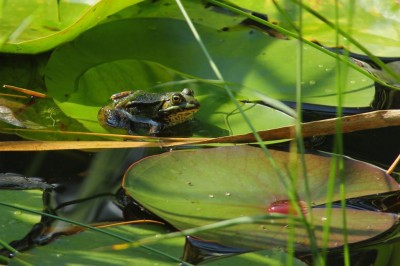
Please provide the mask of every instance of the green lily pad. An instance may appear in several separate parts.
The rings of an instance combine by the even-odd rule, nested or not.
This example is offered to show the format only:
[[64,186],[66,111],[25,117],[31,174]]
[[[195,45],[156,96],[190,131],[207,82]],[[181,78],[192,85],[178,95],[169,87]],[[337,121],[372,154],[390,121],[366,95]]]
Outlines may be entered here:
[[[164,254],[179,259],[183,253],[184,239],[183,237],[161,241],[146,247],[129,248],[124,250],[114,250],[110,247],[115,244],[119,244],[123,243],[122,241],[99,233],[88,230],[82,233],[66,237],[65,236],[47,245],[38,247],[19,254],[16,259],[10,261],[9,265],[25,265],[24,262],[28,262],[32,264],[48,265],[61,264],[102,265],[171,265],[178,264],[178,261],[162,255]],[[262,251],[248,253],[221,259],[211,262],[211,265],[229,265],[243,263],[247,265],[275,265],[284,263],[287,259],[287,255],[281,251]],[[162,226],[145,224],[132,226],[121,226],[103,229],[106,231],[128,239],[136,239],[148,237],[157,234],[162,234],[167,232]],[[304,265],[303,263],[294,258],[295,265]]]
[[[216,266],[244,265],[250,265],[254,266],[259,265],[275,266],[282,265],[286,265],[289,260],[289,255],[281,251],[273,250],[262,250],[264,251],[259,251],[246,253],[239,255],[229,257],[214,261],[208,262],[207,261],[207,265]],[[302,265],[305,266],[307,264],[295,258],[290,258],[294,265],[298,266]]]
[[[269,150],[277,166],[278,173],[267,158],[262,149],[248,146],[183,151],[177,151],[149,157],[132,166],[125,175],[124,186],[135,199],[148,209],[180,229],[192,228],[236,217],[278,213],[287,214],[288,205],[281,205],[289,199],[287,192],[291,190],[289,174],[290,153],[276,150]],[[314,206],[325,203],[328,189],[328,179],[333,156],[321,153],[305,153],[305,158],[310,195],[306,194],[305,183],[302,167],[293,172],[297,177],[297,181],[294,185],[308,222],[313,222],[318,246],[322,247],[322,226],[327,223],[326,209],[303,207],[308,196]],[[195,235],[222,242],[226,245],[261,249],[273,246],[286,246],[289,230],[289,219],[272,218],[256,224],[242,224]],[[400,189],[398,183],[381,169],[369,164],[343,157],[346,198],[350,198],[396,190]],[[392,214],[346,209],[349,243],[354,243],[374,237],[391,228],[397,222],[397,216]],[[328,247],[337,247],[343,244],[342,210],[332,209]],[[310,239],[302,223],[295,222],[296,250],[307,250],[310,245]],[[332,202],[340,199],[340,178],[336,177]]]
[[109,0],[92,1],[88,0],[82,1],[42,1],[22,0],[20,1],[3,1],[1,9],[2,15],[0,19],[1,26],[0,33],[0,51],[12,53],[37,53],[51,49],[62,43],[73,39],[84,31],[94,26],[108,16],[128,6],[141,2],[142,0],[117,1]]
[[[354,2],[354,10],[350,13],[350,6],[352,2],[348,1],[338,1],[338,8],[339,12],[338,17],[339,27],[344,30],[376,56],[391,57],[396,57],[400,56],[400,49],[398,44],[400,41],[400,35],[398,32],[398,26],[400,15],[400,10],[397,2],[390,3],[382,1],[365,0]],[[275,1],[281,8],[285,10],[286,14],[280,13],[272,1],[247,1],[233,0],[232,3],[243,8],[267,14],[270,20],[276,22],[281,26],[289,30],[293,30],[291,23],[298,26],[298,19],[300,10],[299,6],[293,3],[288,4],[286,1]],[[330,27],[324,22],[317,18],[304,9],[302,15],[302,34],[305,38],[317,41],[325,46],[332,47],[337,47],[335,30]],[[335,9],[334,2],[324,1],[304,2],[327,20],[335,25]],[[347,45],[345,37],[339,37],[339,45],[344,45],[353,52],[363,53],[361,50],[353,45]],[[290,24],[286,19],[291,18]],[[351,27],[348,25],[351,20]]]
[[[207,61],[184,21],[164,18],[135,18],[110,22],[98,26],[86,32],[72,42],[56,49],[49,61],[46,71],[46,84],[50,94],[65,113],[80,122],[91,131],[99,132],[103,131],[97,123],[97,110],[106,103],[108,98],[113,93],[129,89],[141,89],[159,92],[166,90],[159,84],[188,78],[208,81],[216,79]],[[260,32],[247,30],[223,32],[197,24],[198,30],[228,84],[234,84],[230,87],[237,98],[253,101],[260,100],[256,92],[281,100],[295,100],[296,66],[296,51],[298,43],[294,41],[277,40]],[[335,80],[334,69],[337,62],[330,57],[305,45],[304,50],[304,76],[303,95],[306,102],[330,105],[336,105]],[[238,112],[223,88],[202,83],[193,87],[195,94],[199,99],[202,107],[200,112],[197,116],[202,123],[213,125],[221,129],[230,130],[226,122],[227,116],[217,114],[221,108],[226,113]],[[373,93],[370,87],[371,81],[356,71],[349,71],[345,101],[345,106],[367,106],[372,99]],[[264,107],[265,112],[257,112],[258,118],[263,117],[263,125],[255,127],[260,130],[282,126],[294,123],[292,119],[276,113],[278,124],[270,124],[270,112]],[[238,132],[250,132],[244,122]],[[183,86],[175,86],[174,90],[181,90]],[[138,64],[142,64],[142,70],[138,69]],[[250,121],[256,118],[251,114]]]
[[[151,246],[152,249],[143,247],[139,247],[134,249],[116,250],[112,250],[112,245],[124,243],[122,240],[88,230],[81,233],[66,237],[61,237],[57,240],[47,245],[38,247],[25,252],[18,254],[17,258],[11,260],[9,265],[27,265],[23,263],[28,262],[32,264],[48,265],[61,264],[100,265],[152,265],[156,264],[161,265],[179,264],[178,260],[181,254],[184,240],[183,238],[179,238],[166,241]],[[143,224],[144,225],[126,226],[121,226],[102,229],[109,232],[128,239],[136,239],[157,234],[165,233],[166,231],[162,226]],[[176,258],[175,260],[165,256],[160,252],[166,253],[170,256]]]
[[[185,0],[181,2],[192,20],[198,24],[220,30],[228,26],[237,25],[245,18],[230,12],[215,8],[208,5],[210,3],[194,0]],[[156,1],[144,1],[136,5],[133,5],[110,16],[107,20],[113,20],[131,18],[135,17],[160,18],[160,17],[184,20],[181,11],[177,5],[168,0],[158,0]]]
[[[4,206],[0,206],[2,214],[0,220],[0,239],[8,243],[15,240],[23,238],[26,234],[31,229],[32,225],[40,221],[40,216],[19,210]],[[37,211],[41,211],[43,207],[42,198],[43,192],[38,190],[21,190],[17,191],[13,190],[1,190],[0,197],[0,201],[9,204],[14,204],[20,207],[32,209]]]

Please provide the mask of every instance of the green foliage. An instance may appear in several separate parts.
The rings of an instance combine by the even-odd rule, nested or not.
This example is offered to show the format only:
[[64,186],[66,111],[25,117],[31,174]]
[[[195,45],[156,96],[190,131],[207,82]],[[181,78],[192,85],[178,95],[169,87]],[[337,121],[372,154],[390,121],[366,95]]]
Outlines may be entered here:
[[[236,99],[256,131],[295,124],[294,118],[262,104],[273,100],[294,101],[338,107],[364,107],[370,105],[374,92],[372,77],[348,68],[348,57],[337,57],[310,44],[291,38],[275,38],[264,28],[247,26],[242,23],[246,16],[193,0],[182,1],[204,43],[196,40],[176,4],[168,0],[150,1],[131,0],[69,1],[0,0],[0,48],[1,54],[0,83],[24,87],[46,93],[52,98],[38,99],[32,106],[28,99],[17,99],[0,95],[0,129],[9,133],[12,128],[47,129],[54,131],[71,131],[106,132],[98,123],[96,114],[114,92],[139,89],[160,93],[190,87],[201,104],[201,110],[195,115],[198,125],[193,135],[213,137],[251,132],[234,102]],[[305,166],[295,159],[299,172],[291,173],[289,153],[271,151],[278,168],[273,167],[259,148],[236,147],[173,152],[148,158],[133,166],[126,174],[125,187],[146,207],[181,230],[238,217],[265,214],[273,202],[293,197],[299,201],[319,204],[398,189],[398,184],[380,169],[342,156],[343,168],[331,170],[332,158],[321,154],[305,154]],[[273,221],[266,219],[259,221],[198,233],[202,237],[235,246],[259,249],[278,245],[288,249],[289,253],[266,251],[254,252],[223,260],[215,264],[268,264],[292,262],[301,265],[290,253],[291,244],[298,250],[316,249],[311,242],[314,235],[318,248],[325,248],[322,231],[329,227],[327,247],[332,248],[373,238],[390,229],[396,221],[393,214],[348,209],[312,208],[308,205],[307,221],[294,217],[277,217]],[[297,1],[232,1],[238,7],[267,14],[270,21],[278,24],[281,34],[288,30],[298,34],[300,11],[302,15],[301,34],[308,40],[315,40],[327,47],[343,45],[352,52],[361,52],[342,36],[337,39],[338,28],[351,36],[376,56],[399,56],[397,27],[399,14],[397,4],[368,0],[359,1],[354,15],[347,16],[352,1],[338,1],[339,15],[332,2],[316,1],[309,4],[325,21],[297,5]],[[10,263],[55,264],[61,262],[104,265],[114,264],[167,265],[180,260],[183,238],[157,243],[152,251],[142,247],[131,250],[113,251],[109,246],[118,242],[94,232],[87,231],[20,255]],[[2,240],[7,241],[20,237],[37,218],[8,209],[4,214]],[[135,240],[166,232],[162,227],[141,225],[133,227],[120,227],[107,230]],[[21,131],[22,136],[39,140],[94,139],[98,137],[71,136]],[[380,81],[398,85],[386,72],[364,65],[360,67],[371,73]],[[199,45],[204,45],[224,78],[224,82],[218,81]],[[24,202],[18,197],[33,198],[20,191],[2,194],[0,201]],[[21,203],[25,207],[39,209],[39,194],[34,193],[35,204]],[[229,87],[235,99],[230,98],[224,89]],[[335,179],[343,169],[345,180]],[[298,99],[296,89],[301,86],[302,98]],[[325,198],[330,189],[334,198]],[[24,55],[46,52],[32,57]],[[312,233],[306,225],[306,221],[311,224]],[[94,181],[90,189],[98,189]],[[111,166],[106,159],[102,166]],[[342,224],[347,217],[347,228]],[[304,59],[299,63],[299,53]],[[339,70],[347,69],[345,74]]]
[[[1,225],[1,231],[0,238],[7,243],[13,240],[24,237],[31,227],[40,220],[40,216],[24,212],[3,206],[0,206],[2,215],[0,219]],[[39,211],[42,209],[42,192],[40,191],[28,190],[24,191],[6,190],[1,190],[0,197],[0,202],[11,202],[17,206],[31,209]]]
[[[150,157],[131,167],[125,177],[125,187],[133,197],[150,210],[182,230],[237,217],[267,214],[272,203],[288,199],[288,191],[295,189],[299,201],[307,202],[308,197],[313,206],[325,203],[329,186],[328,179],[332,157],[325,154],[311,153],[304,154],[305,165],[301,166],[301,159],[291,162],[289,152],[269,150],[276,165],[277,169],[268,161],[262,149],[246,146],[184,151],[177,151]],[[290,220],[272,216],[256,223],[238,225],[195,234],[195,235],[230,245],[248,248],[270,248],[276,246],[286,247],[290,232]],[[344,184],[346,188],[346,198],[350,198],[391,191],[398,189],[398,183],[382,170],[371,165],[344,157]],[[395,222],[395,215],[350,209],[346,213],[348,221],[347,227],[349,243],[354,243],[368,239],[382,233],[392,227]],[[332,248],[343,245],[342,209],[332,209],[328,247]],[[307,221],[314,225],[318,246],[322,247],[322,230],[326,221],[326,208],[309,208],[306,212]],[[296,251],[308,250],[310,245],[310,237],[301,222],[297,221],[294,224],[296,228]],[[332,200],[337,201],[341,199],[339,189],[341,182],[337,175]],[[296,171],[292,173],[288,165],[297,165]],[[309,185],[309,191],[305,187],[305,177]],[[293,183],[292,175],[296,175],[296,183]],[[305,167],[307,176],[302,175]]]
[[[34,249],[19,255],[17,261],[14,260],[10,265],[24,265],[28,263],[35,265],[73,264],[90,265],[126,265],[130,264],[137,265],[166,265],[177,264],[182,251],[183,239],[177,239],[171,240],[152,246],[157,252],[145,247],[140,247],[135,249],[117,250],[112,250],[111,245],[121,243],[121,241],[99,233],[91,231],[87,231],[68,237],[63,237],[50,245],[47,245],[40,248]],[[154,232],[165,233],[166,231],[163,227],[155,225],[145,225],[125,226],[119,226],[103,230],[130,239],[132,239],[154,235]],[[175,260],[158,254],[162,251],[166,252],[171,256],[176,258]]]
[[[97,122],[97,111],[109,96],[119,91],[140,88],[154,91],[171,90],[169,86],[165,88],[155,86],[175,79],[190,78],[211,82],[214,78],[199,48],[185,22],[172,19],[146,18],[135,18],[106,23],[86,32],[74,41],[57,49],[50,59],[46,72],[46,83],[50,95],[56,99],[57,103],[66,114],[78,120],[90,130],[96,132],[102,131]],[[297,41],[276,40],[262,33],[246,30],[221,32],[197,24],[197,29],[227,82],[231,84],[238,98],[256,101],[261,99],[254,95],[256,91],[271,98],[294,101],[295,67]],[[336,94],[333,89],[335,60],[328,56],[309,47],[304,47],[304,53],[308,60],[304,62],[304,101],[334,106]],[[202,105],[200,112],[197,116],[201,122],[236,132],[250,132],[245,129],[226,128],[227,115],[236,110],[222,89],[202,83],[193,88]],[[369,80],[356,71],[350,71],[347,89],[347,106],[367,106],[372,98]],[[270,111],[264,107],[263,124],[258,126],[255,119],[260,117],[259,111],[250,117],[258,130],[286,125],[288,122],[276,124],[270,118]],[[285,116],[275,112],[276,120],[289,121]]]
[[64,42],[71,40],[84,31],[92,27],[110,15],[128,6],[141,2],[141,0],[133,0],[115,1],[111,0],[93,1],[61,1],[47,0],[43,1],[35,0],[23,0],[15,1],[1,0],[0,5],[2,6],[0,20],[2,26],[0,32],[0,52],[23,53],[30,53],[34,54],[51,49]]
[[[351,34],[351,36],[361,43],[371,52],[376,56],[389,57],[400,56],[400,49],[398,45],[400,38],[397,27],[400,15],[400,10],[397,3],[394,2],[390,3],[382,1],[363,0],[361,1],[356,1],[356,7],[351,17],[351,26],[349,23],[348,11],[352,5],[352,1],[337,1],[339,10],[338,27]],[[282,27],[293,30],[293,25],[298,27],[298,19],[302,11],[303,21],[301,27],[302,33],[305,38],[312,40],[316,40],[323,45],[327,47],[333,47],[337,45],[335,41],[336,31],[310,13],[303,10],[296,4],[297,0],[255,1],[249,1],[231,0],[230,2],[245,9],[257,11],[261,13],[267,13],[270,20],[277,23]],[[334,22],[336,17],[334,5],[334,1],[308,1],[304,2],[328,21]],[[350,43],[349,47],[345,38],[339,38],[339,45],[344,45],[353,52],[359,53],[361,51]],[[285,10],[285,15],[277,7],[277,6]]]

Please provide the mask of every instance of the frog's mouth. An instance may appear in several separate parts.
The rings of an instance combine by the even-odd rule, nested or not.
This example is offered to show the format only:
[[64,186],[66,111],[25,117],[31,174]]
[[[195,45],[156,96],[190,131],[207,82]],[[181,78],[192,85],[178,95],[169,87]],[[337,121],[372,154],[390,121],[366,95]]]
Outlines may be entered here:
[[183,123],[192,119],[193,118],[193,114],[198,110],[196,109],[185,109],[185,110],[175,113],[170,113],[166,116],[163,119],[167,122],[169,126],[174,126]]
[[187,102],[184,104],[177,105],[175,106],[171,106],[165,109],[159,111],[159,113],[163,120],[170,126],[172,126],[183,123],[192,119],[193,118],[193,114],[199,110],[200,106],[201,105],[197,102]]
[[182,105],[183,104],[179,105],[171,106],[162,110],[158,111],[161,113],[174,113],[181,112],[183,113],[188,112],[193,113],[198,111],[200,107],[200,104],[197,102],[187,102],[186,104]]

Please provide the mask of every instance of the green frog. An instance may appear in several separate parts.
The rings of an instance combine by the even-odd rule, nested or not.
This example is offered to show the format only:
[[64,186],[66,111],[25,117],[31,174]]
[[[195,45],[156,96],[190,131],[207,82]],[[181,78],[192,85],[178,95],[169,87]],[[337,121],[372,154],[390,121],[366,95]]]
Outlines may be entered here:
[[98,114],[98,120],[103,127],[122,128],[128,130],[128,134],[146,134],[156,136],[168,135],[167,131],[172,127],[179,125],[191,120],[195,112],[199,111],[200,105],[194,96],[194,92],[190,89],[186,88],[179,92],[151,93],[140,90],[132,91],[126,91],[115,94],[110,97],[112,103],[101,108]]

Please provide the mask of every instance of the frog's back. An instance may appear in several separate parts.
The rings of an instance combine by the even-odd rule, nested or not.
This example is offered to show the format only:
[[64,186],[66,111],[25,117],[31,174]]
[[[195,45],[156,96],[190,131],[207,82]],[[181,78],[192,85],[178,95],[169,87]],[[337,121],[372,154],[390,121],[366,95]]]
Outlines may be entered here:
[[156,103],[163,101],[168,98],[168,93],[164,94],[156,93],[151,93],[141,90],[135,90],[130,98],[136,102],[141,103],[145,103],[143,104],[149,103],[147,104]]

